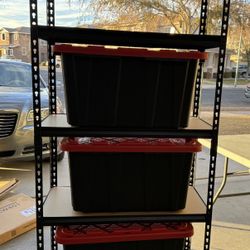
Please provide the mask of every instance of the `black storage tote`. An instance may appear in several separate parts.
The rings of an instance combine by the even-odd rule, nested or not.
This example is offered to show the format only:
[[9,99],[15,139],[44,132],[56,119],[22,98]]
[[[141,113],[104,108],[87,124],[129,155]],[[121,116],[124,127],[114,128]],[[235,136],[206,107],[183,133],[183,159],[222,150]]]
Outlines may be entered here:
[[61,144],[61,149],[69,152],[69,159],[72,203],[74,210],[87,212],[122,211],[165,211],[183,209],[185,206],[191,165],[194,152],[201,151],[201,146],[196,140],[190,139],[166,139],[144,138],[65,138]]
[[54,45],[54,52],[62,55],[62,63],[65,86],[65,99],[67,118],[69,124],[77,126],[103,128],[122,129],[144,128],[151,129],[176,128],[184,127],[188,126],[188,121],[197,66],[198,60],[207,58],[207,54],[202,52],[179,52],[172,50],[164,50],[154,51],[146,49],[124,48],[106,48],[102,46],[90,46]]
[[193,236],[193,228],[191,224],[187,223],[169,223],[139,224],[122,224],[114,225],[104,224],[93,226],[88,225],[61,227],[57,227],[55,238],[57,243],[63,244],[65,250],[184,250],[184,246],[185,238]]

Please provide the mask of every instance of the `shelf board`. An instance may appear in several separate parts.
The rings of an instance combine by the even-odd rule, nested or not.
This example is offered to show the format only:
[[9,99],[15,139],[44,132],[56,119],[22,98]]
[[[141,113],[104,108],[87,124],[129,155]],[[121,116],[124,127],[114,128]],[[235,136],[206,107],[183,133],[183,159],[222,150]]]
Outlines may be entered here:
[[183,221],[204,222],[206,218],[206,207],[204,203],[196,191],[193,187],[189,187],[186,207],[187,208],[172,212],[131,212],[99,213],[86,213],[74,211],[71,204],[71,194],[70,187],[53,187],[50,191],[46,200],[43,208],[44,216],[41,222],[44,226],[53,225],[66,224],[103,223],[111,223],[134,222],[150,222],[179,221]]
[[97,29],[82,28],[66,27],[59,27],[38,26],[33,28],[32,29],[35,35],[36,33],[39,38],[49,41],[53,43],[84,43],[88,44],[111,45],[124,46],[145,47],[168,48],[178,48],[189,49],[206,50],[204,49],[219,47],[223,43],[225,43],[221,36],[215,35],[177,34],[160,33],[152,32],[142,32],[120,31]]
[[62,114],[48,116],[42,123],[41,132],[42,136],[59,136],[57,137],[66,136],[93,136],[91,137],[99,136],[110,137],[114,136],[119,137],[139,137],[137,136],[146,137],[177,137],[208,138],[212,138],[213,132],[211,125],[200,119],[195,117],[190,117],[189,127],[185,128],[178,129],[160,130],[113,130],[109,129],[106,130],[96,129],[92,127],[89,128],[77,127],[69,125],[67,121],[66,115]]

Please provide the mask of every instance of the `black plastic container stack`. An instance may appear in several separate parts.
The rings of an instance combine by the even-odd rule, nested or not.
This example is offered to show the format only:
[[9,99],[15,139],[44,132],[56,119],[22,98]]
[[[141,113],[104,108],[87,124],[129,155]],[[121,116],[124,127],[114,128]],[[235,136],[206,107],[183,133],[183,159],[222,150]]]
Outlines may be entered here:
[[[108,48],[101,46],[54,45],[54,52],[62,55],[67,120],[70,125],[100,130],[104,129],[137,131],[141,129],[152,130],[176,129],[188,126],[189,115],[198,60],[203,60],[207,58],[207,53],[167,50],[151,50],[140,48]],[[61,149],[69,152],[69,158],[72,204],[74,210],[87,213],[102,212],[132,212],[171,211],[185,208],[188,189],[190,170],[194,153],[201,150],[201,146],[195,139],[167,138],[116,138],[112,137],[93,138],[83,137],[81,138],[65,138],[61,144]],[[58,227],[56,237],[57,242],[62,243],[65,250],[77,249],[86,250],[114,250],[118,249],[129,250],[183,250],[185,238],[193,234],[192,225],[185,223],[162,223],[158,224],[128,224],[89,226],[72,226],[68,228]]]
[[188,187],[188,183],[193,154],[201,150],[201,146],[196,140],[190,139],[176,139],[136,138],[65,138],[61,144],[61,149],[69,152],[69,159],[72,202],[74,210],[89,212],[108,212],[131,211],[166,211],[182,209],[185,207]]
[[193,228],[191,224],[187,223],[165,223],[163,224],[130,224],[108,225],[85,226],[87,225],[64,227],[58,227],[56,233],[56,241],[64,246],[64,250],[119,250],[117,249],[126,250],[184,250],[184,241],[186,237],[191,237],[193,234]]
[[154,129],[179,128],[188,126],[188,121],[196,72],[198,61],[206,59],[207,54],[202,52],[179,52],[172,50],[162,50],[156,51],[146,49],[124,48],[106,48],[102,46],[90,46],[54,45],[54,52],[62,55],[62,60],[65,88],[65,99],[68,123],[75,126],[118,129],[129,128],[144,129],[142,128]]

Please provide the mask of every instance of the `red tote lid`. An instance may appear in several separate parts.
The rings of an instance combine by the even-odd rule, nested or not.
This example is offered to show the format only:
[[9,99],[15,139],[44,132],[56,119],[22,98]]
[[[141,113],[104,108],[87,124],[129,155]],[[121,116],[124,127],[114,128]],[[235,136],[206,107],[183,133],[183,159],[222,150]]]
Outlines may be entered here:
[[162,49],[156,50],[144,48],[133,48],[123,47],[119,47],[91,46],[84,46],[65,44],[58,45],[54,45],[53,49],[54,53],[59,54],[63,53],[72,54],[98,55],[107,56],[112,56],[135,57],[158,58],[186,59],[201,59],[205,60],[208,58],[208,54],[206,52],[192,51],[184,51],[168,50]]
[[202,147],[200,143],[195,139],[171,138],[135,138],[125,137],[121,138],[113,137],[75,137],[73,138],[64,138],[61,143],[61,150],[65,151],[74,152],[140,152],[155,153],[174,152],[178,153],[185,152],[196,152],[201,151]]
[[64,245],[83,244],[109,243],[114,242],[142,241],[149,240],[158,240],[177,239],[189,237],[193,236],[193,226],[189,223],[182,223],[157,223],[149,224],[151,223],[143,224],[132,223],[128,224],[102,224],[93,226],[89,225],[73,226],[63,227],[61,226],[57,227],[55,238],[57,242]]

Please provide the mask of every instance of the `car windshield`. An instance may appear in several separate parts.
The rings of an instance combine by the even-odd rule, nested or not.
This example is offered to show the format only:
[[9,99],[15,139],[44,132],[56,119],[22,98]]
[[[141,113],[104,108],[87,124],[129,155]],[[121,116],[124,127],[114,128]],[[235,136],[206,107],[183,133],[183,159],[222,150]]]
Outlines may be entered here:
[[[32,86],[31,66],[27,64],[9,63],[2,63],[1,61],[0,66],[0,86],[13,87],[26,87],[31,88]],[[42,86],[41,87],[45,88],[43,81],[40,82],[42,82]]]

